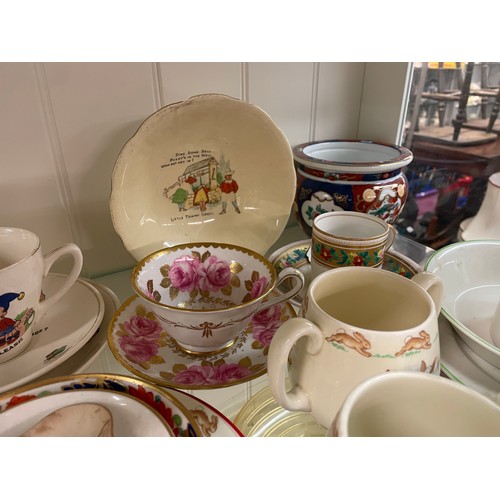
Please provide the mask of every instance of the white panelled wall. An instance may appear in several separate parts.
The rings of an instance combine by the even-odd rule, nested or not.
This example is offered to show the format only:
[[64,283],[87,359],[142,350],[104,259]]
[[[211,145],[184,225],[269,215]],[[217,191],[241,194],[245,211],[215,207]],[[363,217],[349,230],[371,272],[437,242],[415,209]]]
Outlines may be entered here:
[[[0,165],[3,195],[0,202],[0,225],[28,228],[40,235],[45,253],[66,242],[75,242],[84,252],[84,276],[93,278],[129,268],[134,264],[113,227],[109,209],[109,200],[114,163],[122,147],[147,117],[161,107],[203,93],[223,93],[257,105],[267,112],[285,134],[291,146],[311,140],[357,138],[398,142],[406,101],[410,65],[406,63],[321,62],[273,63],[149,63],[145,62],[123,63],[9,63],[0,63]],[[64,271],[64,263],[57,270]]]

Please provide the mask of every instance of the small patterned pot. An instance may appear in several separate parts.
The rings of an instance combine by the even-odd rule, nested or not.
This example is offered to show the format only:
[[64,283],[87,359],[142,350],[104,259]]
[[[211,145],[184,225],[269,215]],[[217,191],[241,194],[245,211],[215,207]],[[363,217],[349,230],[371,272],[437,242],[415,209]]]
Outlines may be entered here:
[[[285,269],[277,276],[273,265],[261,255],[249,249],[235,245],[207,242],[202,242],[174,246],[152,253],[137,264],[132,273],[132,286],[135,292],[150,308],[161,326],[180,347],[193,354],[208,354],[230,347],[238,336],[248,325],[256,314],[294,297],[304,286],[304,276],[297,269]],[[295,284],[287,293],[272,296],[272,290],[290,277]]]
[[304,143],[293,148],[297,179],[297,186],[294,204],[294,211],[298,221],[308,236],[312,234],[312,222],[318,214],[335,211],[352,211],[366,213],[376,216],[391,224],[395,222],[405,204],[408,192],[408,181],[402,169],[412,161],[413,155],[408,149],[395,145],[371,141],[353,140],[330,140]]

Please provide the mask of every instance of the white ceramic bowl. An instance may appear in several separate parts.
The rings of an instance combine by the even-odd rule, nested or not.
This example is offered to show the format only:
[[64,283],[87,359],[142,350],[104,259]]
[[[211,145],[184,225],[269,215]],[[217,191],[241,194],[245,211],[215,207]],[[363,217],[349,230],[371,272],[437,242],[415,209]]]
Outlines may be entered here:
[[493,342],[491,335],[491,329],[492,319],[500,299],[500,240],[477,240],[454,243],[440,249],[430,256],[423,269],[435,273],[442,279],[444,286],[444,296],[442,308],[442,312],[452,325],[454,329],[471,349],[487,361],[500,368],[500,349]]

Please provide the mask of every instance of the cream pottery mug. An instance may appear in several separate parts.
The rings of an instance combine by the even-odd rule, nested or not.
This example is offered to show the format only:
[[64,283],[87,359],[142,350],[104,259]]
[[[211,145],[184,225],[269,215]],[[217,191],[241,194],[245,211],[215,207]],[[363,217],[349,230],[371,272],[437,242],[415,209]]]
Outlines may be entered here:
[[[41,319],[44,314],[70,289],[80,275],[83,263],[82,251],[73,243],[66,244],[43,256],[40,238],[35,234],[27,230],[19,228],[1,227],[0,232],[0,363],[7,361],[20,354],[28,347],[31,341],[33,332],[33,323]],[[42,280],[56,261],[66,255],[71,255],[73,259],[73,267],[60,289],[49,297],[42,298]]]
[[[276,332],[271,342],[268,355],[268,378],[273,395],[279,404],[289,410],[310,412],[322,426],[328,428],[346,396],[358,384],[370,376],[388,371],[420,371],[440,373],[440,352],[437,320],[443,296],[443,284],[434,273],[420,272],[410,279],[379,268],[342,267],[324,272],[311,282],[298,317],[288,320]],[[287,373],[292,385],[290,392],[284,387]]]
[[500,406],[485,396],[457,382],[435,375],[421,373],[399,372],[391,372],[374,376],[359,384],[347,397],[327,433],[331,437],[451,437],[500,436]]

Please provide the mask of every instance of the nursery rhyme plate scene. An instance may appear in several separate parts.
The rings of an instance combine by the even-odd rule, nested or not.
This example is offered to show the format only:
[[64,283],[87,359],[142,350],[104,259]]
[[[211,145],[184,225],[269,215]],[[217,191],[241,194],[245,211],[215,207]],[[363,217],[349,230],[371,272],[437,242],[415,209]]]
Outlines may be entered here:
[[203,94],[162,108],[145,120],[136,133],[124,146],[117,159],[113,171],[110,207],[113,224],[128,252],[138,261],[156,250],[182,243],[202,241],[239,244],[264,255],[280,236],[288,221],[295,193],[296,179],[291,149],[286,137],[265,112],[258,107],[228,96],[217,94]]

